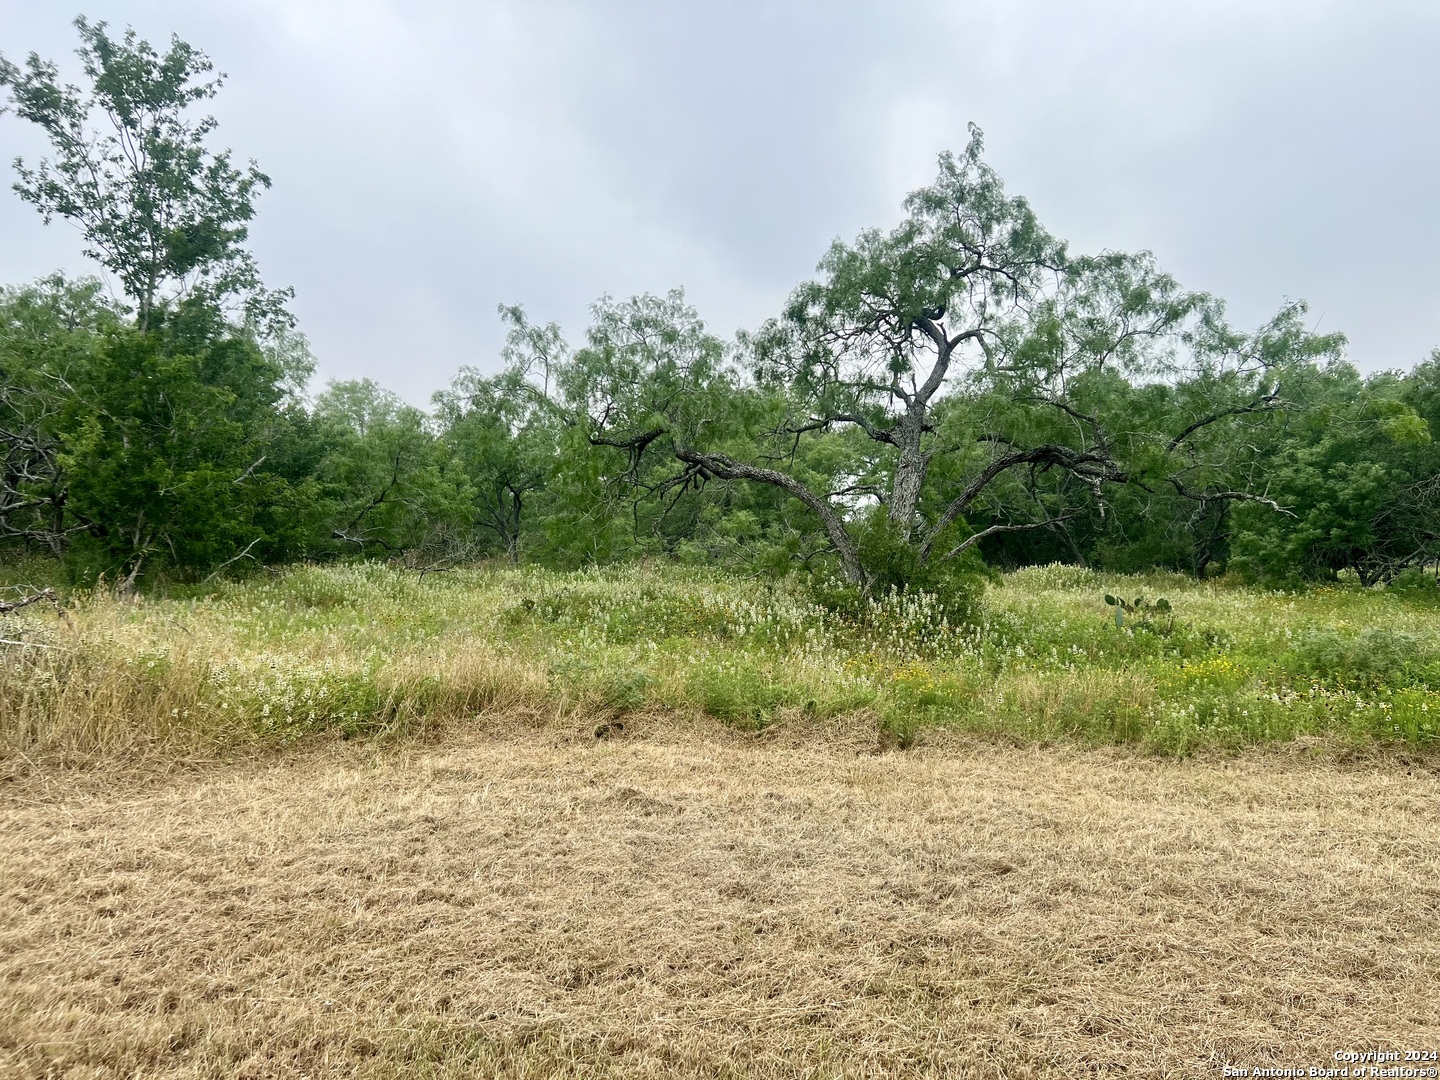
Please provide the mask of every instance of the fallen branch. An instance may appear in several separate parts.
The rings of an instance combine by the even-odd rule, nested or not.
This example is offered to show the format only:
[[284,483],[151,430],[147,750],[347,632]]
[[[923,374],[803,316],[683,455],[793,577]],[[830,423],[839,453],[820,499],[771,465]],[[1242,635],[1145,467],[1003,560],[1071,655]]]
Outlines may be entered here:
[[46,588],[30,596],[14,601],[0,601],[0,615],[6,615],[13,611],[23,608],[35,603],[47,600],[56,602],[58,607],[58,598],[53,588]]

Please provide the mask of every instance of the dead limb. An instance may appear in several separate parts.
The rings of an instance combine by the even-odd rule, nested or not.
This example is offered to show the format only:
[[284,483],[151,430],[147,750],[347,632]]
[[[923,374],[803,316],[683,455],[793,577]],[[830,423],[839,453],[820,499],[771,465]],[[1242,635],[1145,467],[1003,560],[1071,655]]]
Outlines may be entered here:
[[14,601],[0,601],[0,615],[7,615],[12,612],[42,601],[48,600],[56,603],[58,608],[58,598],[53,588],[46,588],[27,597]]

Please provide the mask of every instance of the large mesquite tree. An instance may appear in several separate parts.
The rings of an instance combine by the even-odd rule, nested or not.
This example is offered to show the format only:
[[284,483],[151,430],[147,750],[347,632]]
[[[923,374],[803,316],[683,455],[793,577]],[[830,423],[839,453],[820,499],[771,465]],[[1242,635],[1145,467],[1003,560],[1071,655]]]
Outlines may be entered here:
[[[1293,304],[1253,336],[1231,332],[1216,300],[1182,289],[1145,254],[1072,255],[983,161],[981,136],[976,130],[962,156],[942,155],[938,181],[907,198],[905,219],[890,232],[866,231],[853,244],[836,243],[819,266],[821,276],[796,288],[782,315],[742,340],[731,358],[678,295],[598,305],[587,347],[577,352],[562,384],[572,416],[595,444],[625,451],[631,477],[660,492],[716,479],[774,486],[810,509],[851,582],[866,588],[894,579],[867,559],[861,531],[881,526],[912,570],[956,558],[990,535],[1059,525],[1086,507],[1104,509],[1108,489],[1126,485],[1208,507],[1242,501],[1274,504],[1255,477],[1245,477],[1235,426],[1284,408],[1286,374],[1338,348],[1341,340],[1308,335]],[[965,518],[984,507],[993,521],[976,532]],[[1164,409],[1134,387],[1164,387]],[[986,501],[1008,487],[1012,497],[999,504]]]

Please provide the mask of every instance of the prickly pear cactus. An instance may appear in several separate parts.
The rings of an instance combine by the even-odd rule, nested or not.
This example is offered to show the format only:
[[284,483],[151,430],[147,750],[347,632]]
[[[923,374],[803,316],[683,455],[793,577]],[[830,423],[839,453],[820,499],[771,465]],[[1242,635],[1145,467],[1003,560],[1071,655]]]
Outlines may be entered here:
[[1107,605],[1114,608],[1114,620],[1117,628],[1123,628],[1126,603],[1111,594],[1105,594],[1104,600]]
[[1138,616],[1144,623],[1150,611],[1168,615],[1172,612],[1170,602],[1164,597],[1158,598],[1152,603],[1143,596],[1138,596],[1132,601],[1106,593],[1103,601],[1114,610],[1114,619],[1117,629],[1123,629],[1127,616]]

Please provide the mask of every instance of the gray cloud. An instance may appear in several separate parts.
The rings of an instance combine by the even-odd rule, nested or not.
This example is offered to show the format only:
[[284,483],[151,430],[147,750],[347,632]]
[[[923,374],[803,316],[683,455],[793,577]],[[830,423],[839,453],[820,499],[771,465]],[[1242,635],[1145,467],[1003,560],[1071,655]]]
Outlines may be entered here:
[[[1323,328],[1347,331],[1363,368],[1410,366],[1440,342],[1439,272],[1430,257],[1440,240],[1439,147],[1431,125],[1440,97],[1440,10],[1432,4],[1149,2],[886,3],[436,2],[235,0],[213,6],[166,0],[106,0],[85,12],[161,42],[173,31],[209,52],[231,80],[214,105],[223,143],[259,161],[275,180],[252,234],[268,282],[297,287],[296,310],[328,377],[373,377],[421,403],[465,362],[493,368],[501,339],[495,304],[516,301],[579,336],[594,297],[681,286],[715,328],[726,333],[769,316],[834,238],[895,221],[905,192],[930,180],[938,151],[963,146],[970,119],[985,128],[990,160],[1051,228],[1081,250],[1150,248],[1185,284],[1224,296],[1238,321],[1260,322],[1287,296],[1308,298]],[[27,205],[0,198],[0,281],[22,281],[56,268],[85,271],[73,229],[42,226]],[[0,0],[0,48],[14,60],[30,50],[64,61],[75,44],[65,11]],[[42,153],[36,134],[0,117],[0,158]]]

